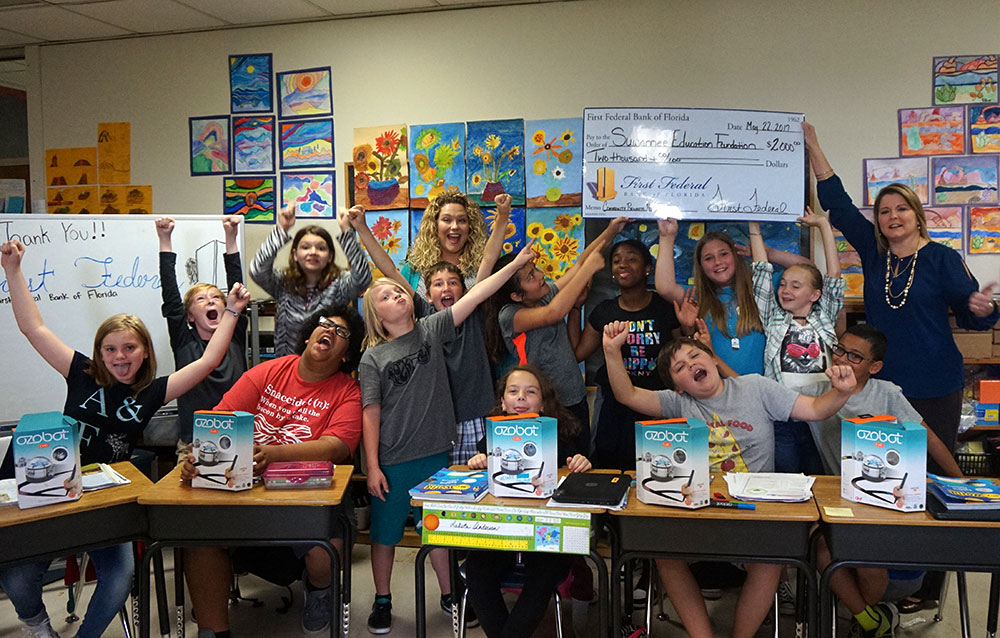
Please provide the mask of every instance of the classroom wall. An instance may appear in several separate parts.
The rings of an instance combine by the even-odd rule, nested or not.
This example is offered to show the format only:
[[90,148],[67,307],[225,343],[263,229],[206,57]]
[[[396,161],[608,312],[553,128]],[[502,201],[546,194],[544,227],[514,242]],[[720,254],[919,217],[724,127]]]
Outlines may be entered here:
[[[273,52],[275,70],[332,66],[337,165],[350,158],[353,127],[404,122],[410,124],[513,117],[540,118],[574,116],[588,106],[690,106],[801,111],[816,125],[827,154],[856,200],[860,197],[861,158],[897,155],[897,108],[930,106],[932,56],[1000,52],[995,26],[1000,23],[1000,3],[956,0],[946,6],[931,0],[876,2],[852,0],[790,4],[779,0],[702,0],[585,0],[451,11],[28,48],[32,189],[42,193],[44,148],[92,145],[99,121],[131,121],[133,183],[154,185],[154,211],[167,216],[221,211],[221,177],[189,177],[187,117],[228,113],[228,53]],[[969,257],[968,262],[981,281],[996,280],[1000,271],[1000,257]],[[258,225],[247,230],[247,251],[255,250],[270,228]],[[343,176],[338,173],[338,200],[344,204]]]

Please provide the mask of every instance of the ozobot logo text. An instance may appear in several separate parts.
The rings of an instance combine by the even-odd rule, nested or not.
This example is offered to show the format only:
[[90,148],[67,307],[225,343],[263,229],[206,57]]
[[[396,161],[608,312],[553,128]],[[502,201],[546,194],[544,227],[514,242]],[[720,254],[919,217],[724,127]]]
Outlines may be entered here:
[[876,442],[893,444],[897,445],[901,443],[901,433],[897,432],[891,432],[867,430],[857,430],[857,438],[861,440]]
[[233,429],[233,424],[232,420],[201,417],[194,420],[195,426],[200,427],[222,429]]
[[18,436],[17,441],[17,445],[32,445],[44,443],[58,442],[67,441],[69,432],[64,430],[53,432],[44,432],[27,435]]
[[496,425],[494,431],[496,435],[503,436],[538,436],[538,428],[534,425],[530,426],[514,425]]
[[688,432],[656,431],[648,431],[644,434],[646,439],[652,441],[682,442],[685,443],[688,441]]

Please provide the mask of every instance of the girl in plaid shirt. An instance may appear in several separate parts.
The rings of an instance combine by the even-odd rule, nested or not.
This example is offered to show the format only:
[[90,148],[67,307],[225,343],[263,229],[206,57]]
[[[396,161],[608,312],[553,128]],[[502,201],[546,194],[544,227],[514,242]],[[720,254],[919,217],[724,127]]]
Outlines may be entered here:
[[[767,260],[766,248],[757,222],[749,222],[750,243],[753,259],[753,293],[765,332],[764,369],[766,376],[794,389],[802,388],[820,378],[831,364],[830,349],[837,343],[835,323],[843,304],[845,282],[842,278],[838,253],[829,219],[807,209],[799,222],[811,228],[818,228],[823,242],[827,273],[823,276],[813,263],[803,262],[788,267],[781,276],[776,297],[773,285],[773,267]],[[793,422],[775,422],[775,472],[823,473],[822,461],[804,423]]]

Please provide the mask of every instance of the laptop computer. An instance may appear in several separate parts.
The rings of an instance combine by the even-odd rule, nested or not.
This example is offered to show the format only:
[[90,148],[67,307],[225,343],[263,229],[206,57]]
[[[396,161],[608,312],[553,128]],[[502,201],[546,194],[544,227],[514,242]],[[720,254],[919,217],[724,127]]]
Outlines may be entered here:
[[631,477],[625,474],[601,473],[571,473],[557,488],[551,498],[554,502],[601,506],[617,506],[622,500],[631,485]]

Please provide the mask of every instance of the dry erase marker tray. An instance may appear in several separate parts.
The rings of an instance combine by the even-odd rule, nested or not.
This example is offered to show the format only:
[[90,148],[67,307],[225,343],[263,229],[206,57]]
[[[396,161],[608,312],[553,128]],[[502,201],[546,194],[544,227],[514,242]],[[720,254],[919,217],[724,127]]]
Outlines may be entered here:
[[264,472],[264,481],[266,489],[308,489],[329,488],[332,484],[334,466],[331,462],[309,461],[299,461],[295,462],[272,462]]

